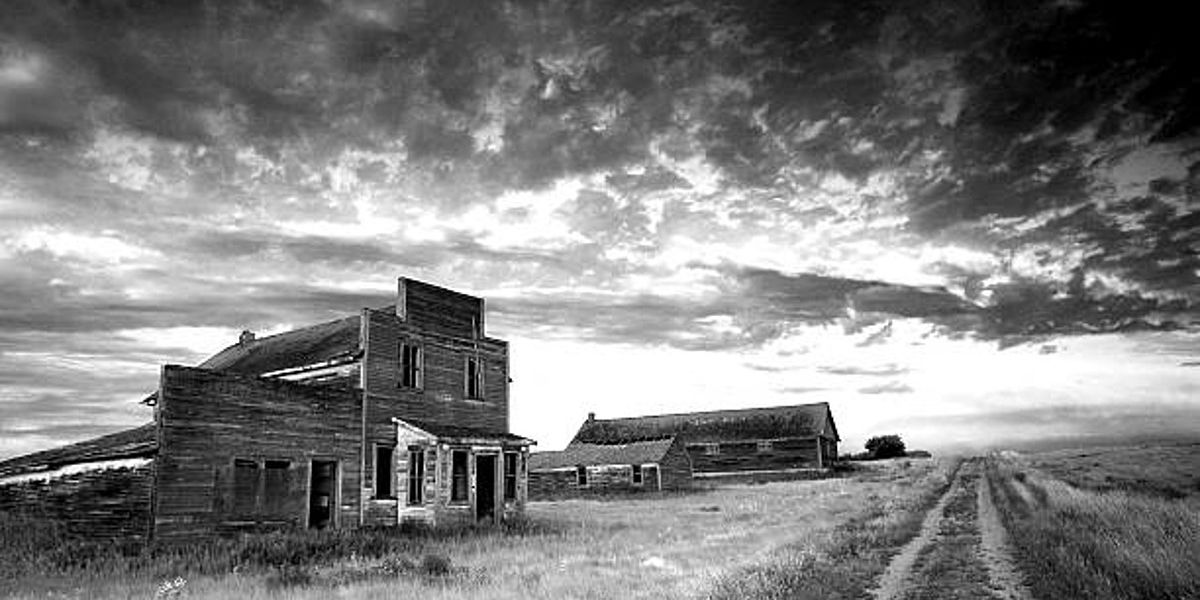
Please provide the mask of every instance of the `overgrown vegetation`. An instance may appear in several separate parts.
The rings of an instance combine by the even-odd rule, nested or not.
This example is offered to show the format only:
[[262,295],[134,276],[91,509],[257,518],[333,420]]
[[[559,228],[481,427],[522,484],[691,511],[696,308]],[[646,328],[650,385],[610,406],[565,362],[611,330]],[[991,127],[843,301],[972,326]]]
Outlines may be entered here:
[[860,598],[866,596],[893,556],[918,533],[925,515],[951,484],[958,464],[925,471],[919,475],[905,472],[913,467],[908,461],[894,463],[900,468],[890,475],[911,485],[910,495],[868,496],[866,510],[854,516],[825,536],[782,547],[767,560],[731,571],[718,580],[708,597],[713,600],[729,600],[751,598],[767,600],[798,599]]
[[1077,488],[1010,458],[994,458],[988,468],[999,510],[1035,596],[1049,598],[1163,599],[1200,598],[1200,517],[1186,502],[1124,491],[1095,491]]

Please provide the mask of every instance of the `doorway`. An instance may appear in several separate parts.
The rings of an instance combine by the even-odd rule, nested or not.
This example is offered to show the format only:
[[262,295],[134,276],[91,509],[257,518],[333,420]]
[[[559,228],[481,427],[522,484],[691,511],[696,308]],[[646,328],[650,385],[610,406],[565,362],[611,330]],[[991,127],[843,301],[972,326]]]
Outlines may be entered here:
[[336,499],[337,465],[336,461],[313,460],[311,464],[311,474],[308,519],[308,528],[323,529],[332,525]]
[[495,520],[496,472],[497,455],[476,455],[476,520]]

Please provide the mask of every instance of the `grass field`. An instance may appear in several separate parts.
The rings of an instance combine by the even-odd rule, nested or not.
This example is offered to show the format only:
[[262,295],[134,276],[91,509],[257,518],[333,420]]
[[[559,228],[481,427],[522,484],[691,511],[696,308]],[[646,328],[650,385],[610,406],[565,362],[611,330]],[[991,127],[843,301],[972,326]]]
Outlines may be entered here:
[[1035,596],[1045,598],[1173,599],[1200,598],[1200,513],[1195,482],[1200,451],[1199,444],[1172,445],[1063,451],[1026,456],[1014,455],[996,456],[987,470],[996,493],[996,503]]
[[[578,500],[530,504],[527,523],[506,531],[460,531],[404,535],[389,531],[263,537],[156,556],[112,557],[103,553],[90,563],[69,551],[47,554],[34,547],[54,540],[48,533],[40,542],[25,529],[0,527],[0,535],[26,540],[4,548],[19,548],[20,557],[0,549],[0,563],[9,565],[5,592],[15,598],[77,597],[124,598],[176,597],[199,598],[325,598],[331,595],[354,598],[661,598],[740,597],[742,590],[770,598],[767,587],[740,590],[735,583],[749,581],[770,585],[771,573],[802,560],[807,572],[855,589],[866,589],[896,546],[913,533],[909,520],[919,520],[926,504],[948,482],[946,465],[927,460],[874,463],[846,478],[731,486],[690,494],[638,499]],[[842,569],[857,554],[873,556],[855,569]]]

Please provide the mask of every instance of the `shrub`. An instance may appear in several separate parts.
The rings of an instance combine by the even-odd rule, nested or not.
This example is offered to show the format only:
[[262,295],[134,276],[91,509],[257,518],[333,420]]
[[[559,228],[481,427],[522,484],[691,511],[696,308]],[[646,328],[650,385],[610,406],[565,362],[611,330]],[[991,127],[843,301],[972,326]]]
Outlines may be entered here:
[[900,436],[892,434],[872,437],[866,442],[865,447],[872,457],[876,459],[892,458],[905,456],[905,445]]

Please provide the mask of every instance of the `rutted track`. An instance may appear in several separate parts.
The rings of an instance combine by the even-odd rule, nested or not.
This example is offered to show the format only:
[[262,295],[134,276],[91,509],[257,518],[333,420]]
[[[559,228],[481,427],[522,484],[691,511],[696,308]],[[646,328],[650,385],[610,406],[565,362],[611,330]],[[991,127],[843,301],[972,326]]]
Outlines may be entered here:
[[984,474],[985,459],[975,458],[965,461],[948,490],[926,516],[919,534],[895,556],[873,591],[873,597],[879,600],[905,600],[947,598],[992,600],[1033,600],[1008,549],[1005,531],[992,504],[990,486]]

